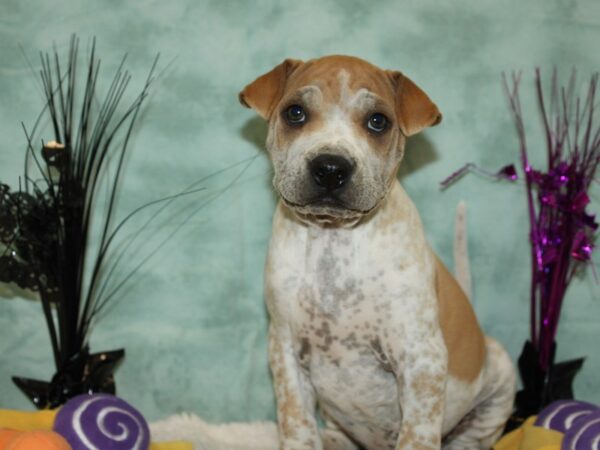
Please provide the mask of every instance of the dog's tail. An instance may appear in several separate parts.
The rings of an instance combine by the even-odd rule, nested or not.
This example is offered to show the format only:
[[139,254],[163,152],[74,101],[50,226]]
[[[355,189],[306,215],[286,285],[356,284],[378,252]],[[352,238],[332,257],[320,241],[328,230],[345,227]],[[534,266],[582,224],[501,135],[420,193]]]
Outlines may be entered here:
[[455,278],[469,299],[472,300],[472,289],[470,267],[468,249],[466,214],[466,205],[464,201],[460,201],[456,209],[455,224],[454,249],[454,264]]

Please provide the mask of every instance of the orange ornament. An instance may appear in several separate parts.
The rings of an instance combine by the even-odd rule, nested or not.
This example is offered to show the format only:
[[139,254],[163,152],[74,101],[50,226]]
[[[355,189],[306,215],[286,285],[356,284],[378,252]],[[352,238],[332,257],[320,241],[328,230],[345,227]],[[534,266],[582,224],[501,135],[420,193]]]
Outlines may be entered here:
[[18,434],[8,441],[5,447],[0,447],[0,450],[72,450],[70,446],[62,436],[52,431],[32,431]]
[[22,433],[16,430],[6,428],[2,428],[1,430],[0,428],[0,450],[4,450],[7,444],[17,435]]

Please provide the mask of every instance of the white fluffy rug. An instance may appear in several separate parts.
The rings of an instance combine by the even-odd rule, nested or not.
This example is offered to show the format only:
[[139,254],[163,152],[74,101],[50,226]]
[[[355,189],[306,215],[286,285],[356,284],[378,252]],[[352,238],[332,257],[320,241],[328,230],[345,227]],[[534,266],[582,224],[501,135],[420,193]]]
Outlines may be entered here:
[[153,441],[182,440],[193,442],[195,450],[277,450],[278,446],[276,425],[272,422],[261,422],[218,424],[209,424],[194,414],[181,414],[150,424],[151,433]]

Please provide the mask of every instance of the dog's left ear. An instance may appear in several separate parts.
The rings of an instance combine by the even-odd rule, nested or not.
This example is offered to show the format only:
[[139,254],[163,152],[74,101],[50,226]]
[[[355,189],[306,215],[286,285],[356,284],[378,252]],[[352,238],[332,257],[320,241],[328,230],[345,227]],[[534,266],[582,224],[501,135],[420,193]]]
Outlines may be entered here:
[[246,107],[251,108],[258,112],[264,119],[269,120],[274,109],[283,95],[286,83],[289,77],[296,68],[302,64],[302,61],[291,59],[286,59],[280,64],[245,87],[239,94],[239,99],[241,104]]
[[396,91],[396,114],[399,121],[399,125],[404,135],[409,136],[416,134],[425,128],[439,124],[442,119],[442,115],[435,104],[431,100],[414,82],[400,72],[392,71],[388,71],[388,74],[391,78]]

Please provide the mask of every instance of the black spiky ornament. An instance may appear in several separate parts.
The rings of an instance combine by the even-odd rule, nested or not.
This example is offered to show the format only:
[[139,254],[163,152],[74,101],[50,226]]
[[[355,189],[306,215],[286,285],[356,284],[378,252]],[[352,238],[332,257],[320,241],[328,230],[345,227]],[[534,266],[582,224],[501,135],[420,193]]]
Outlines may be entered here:
[[[141,91],[127,107],[122,106],[122,99],[131,77],[124,69],[125,57],[117,70],[102,100],[98,101],[97,89],[100,64],[95,52],[95,41],[91,44],[87,65],[82,77],[77,76],[79,39],[72,37],[67,60],[64,67],[56,50],[51,54],[42,54],[40,75],[46,102],[44,109],[30,133],[26,129],[27,144],[24,175],[17,190],[11,190],[8,185],[0,183],[0,282],[13,282],[23,288],[38,292],[49,333],[56,371],[50,382],[17,377],[12,379],[38,408],[55,408],[77,394],[97,392],[115,393],[113,372],[125,354],[123,349],[92,354],[89,348],[90,328],[99,314],[114,297],[116,290],[106,287],[106,273],[110,271],[107,257],[113,241],[123,222],[114,226],[113,217],[129,141],[140,110],[152,81],[156,60]],[[38,145],[31,141],[43,116],[50,117],[53,137]],[[108,187],[98,234],[92,231],[92,221],[96,221],[100,188],[108,179]],[[98,248],[92,251],[91,241],[99,242]],[[115,166],[114,170],[108,174],[109,161]]]

